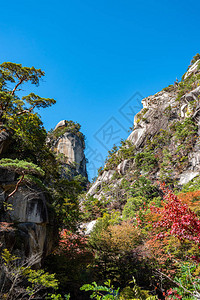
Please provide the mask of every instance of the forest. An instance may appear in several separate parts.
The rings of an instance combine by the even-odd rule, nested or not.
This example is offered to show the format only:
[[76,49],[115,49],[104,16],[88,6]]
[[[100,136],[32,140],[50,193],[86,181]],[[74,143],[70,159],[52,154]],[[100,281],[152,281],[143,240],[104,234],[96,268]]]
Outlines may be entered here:
[[[100,168],[98,176],[92,184],[79,173],[76,164],[68,161],[64,154],[58,154],[56,144],[59,139],[69,133],[79,141],[85,151],[85,138],[78,123],[69,120],[62,126],[47,132],[39,115],[39,111],[55,104],[55,99],[41,97],[33,93],[22,95],[26,89],[26,85],[38,86],[45,74],[42,70],[6,61],[0,65],[0,254],[1,258],[0,275],[0,298],[5,300],[30,299],[79,300],[96,299],[137,300],[176,299],[200,299],[200,176],[198,164],[199,143],[200,75],[200,54],[196,54],[180,82],[176,82],[155,95],[146,98],[146,105],[135,117],[133,130],[129,138],[109,151],[105,165]],[[31,217],[20,220],[25,201],[28,201],[25,214],[30,215],[39,202],[42,221],[31,221]],[[30,238],[30,234],[37,237],[41,234],[40,246],[44,240],[44,247],[36,250],[33,237],[27,246],[25,240]],[[135,133],[144,127],[143,137],[139,140]],[[88,234],[85,229],[92,221],[94,225]],[[31,191],[35,195],[26,199],[27,191]],[[106,174],[112,174],[109,178],[104,180]]]

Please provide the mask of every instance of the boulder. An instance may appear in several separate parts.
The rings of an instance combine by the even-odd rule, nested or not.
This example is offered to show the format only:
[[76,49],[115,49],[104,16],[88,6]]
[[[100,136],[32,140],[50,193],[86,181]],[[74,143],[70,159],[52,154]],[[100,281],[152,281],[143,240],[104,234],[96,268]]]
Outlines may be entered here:
[[117,166],[117,170],[119,174],[124,175],[129,168],[130,166],[130,160],[127,159],[122,162]]
[[180,175],[180,179],[178,184],[181,185],[185,184],[192,180],[194,178],[199,175],[199,172],[187,171],[186,171],[181,174]]
[[[6,247],[14,252],[19,251],[21,256],[27,257],[37,253],[42,253],[43,257],[52,252],[52,250],[58,235],[55,223],[54,213],[49,204],[45,194],[37,185],[22,184],[14,194],[8,199],[7,203],[11,209],[2,211],[2,205],[5,198],[5,194],[10,192],[15,188],[16,182],[3,182],[1,177],[0,198],[1,205],[0,226],[0,242],[3,247]],[[12,175],[8,172],[4,179],[11,179]],[[8,224],[14,224],[13,225],[8,226]]]

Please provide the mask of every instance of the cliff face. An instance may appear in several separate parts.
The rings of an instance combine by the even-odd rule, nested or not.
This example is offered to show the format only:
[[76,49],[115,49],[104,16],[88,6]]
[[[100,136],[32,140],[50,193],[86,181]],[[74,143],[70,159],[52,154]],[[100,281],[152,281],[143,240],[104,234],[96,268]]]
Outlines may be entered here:
[[[20,256],[30,256],[36,253],[41,253],[44,257],[52,251],[57,235],[57,227],[55,223],[55,213],[49,202],[50,195],[42,189],[33,181],[25,180],[18,186],[19,178],[19,174],[2,167],[0,169],[0,247],[6,247],[14,253],[20,252]],[[80,131],[80,125],[70,121],[61,121],[56,127],[53,133],[50,145],[57,155],[62,165],[61,176],[71,179],[72,177],[80,174],[87,178],[86,165],[86,161],[84,153],[84,137]],[[0,154],[3,158],[11,150],[10,137],[9,133],[2,127],[0,134]],[[15,191],[11,197],[6,197],[14,191]],[[13,156],[16,157],[14,152]]]
[[[48,200],[43,192],[35,185],[31,185],[26,183],[22,184],[14,194],[6,201],[6,195],[15,189],[17,181],[16,180],[17,175],[13,172],[10,172],[5,169],[0,169],[0,205],[1,209],[0,220],[1,221],[0,238],[1,245],[15,252],[20,250],[20,256],[30,256],[36,253],[40,253],[44,256],[51,252],[55,240],[54,215],[48,207]],[[1,208],[4,204],[4,209]]]
[[134,128],[127,140],[121,145],[117,151],[108,157],[106,164],[97,179],[88,192],[87,196],[91,195],[100,200],[104,201],[109,199],[111,209],[115,206],[121,209],[126,201],[126,190],[125,185],[133,186],[134,182],[138,182],[139,178],[144,177],[154,183],[158,180],[164,181],[168,184],[179,188],[200,175],[200,143],[199,143],[200,129],[200,60],[197,60],[188,70],[180,83],[176,82],[155,95],[142,99],[143,109],[134,117]]
[[52,147],[53,151],[56,152],[57,155],[61,157],[61,159],[63,166],[63,175],[65,175],[64,167],[65,169],[65,167],[70,169],[72,173],[82,175],[82,176],[87,178],[86,164],[86,160],[84,152],[84,147],[85,149],[83,135],[78,131],[73,131],[71,127],[68,126],[68,121],[62,120],[56,126],[54,132],[58,132],[58,135],[53,138]]

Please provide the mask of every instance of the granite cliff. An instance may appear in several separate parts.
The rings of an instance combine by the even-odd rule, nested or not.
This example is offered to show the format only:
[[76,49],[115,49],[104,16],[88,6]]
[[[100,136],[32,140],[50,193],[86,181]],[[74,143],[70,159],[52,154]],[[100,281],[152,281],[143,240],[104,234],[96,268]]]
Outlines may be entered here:
[[147,97],[142,100],[143,108],[134,118],[134,126],[133,130],[126,141],[122,142],[121,146],[110,153],[104,166],[95,182],[90,188],[85,199],[92,196],[102,203],[106,203],[109,210],[115,209],[122,211],[128,197],[127,191],[127,187],[131,188],[138,184],[145,184],[145,179],[154,184],[157,180],[166,182],[167,184],[180,190],[186,184],[198,180],[200,173],[200,146],[199,142],[200,132],[200,58],[198,54],[193,60],[187,71],[183,76],[180,82],[178,81],[152,96]]
[[[48,190],[35,183],[28,180],[23,181],[17,188],[19,180],[19,174],[5,167],[0,166],[0,223],[1,221],[0,238],[1,246],[10,249],[13,253],[20,252],[20,255],[26,257],[36,253],[42,253],[43,257],[52,252],[57,235],[57,230],[55,213],[51,204],[52,200]],[[55,129],[48,139],[52,149],[59,161],[61,167],[60,174],[63,178],[68,178],[69,180],[75,176],[80,175],[87,178],[86,163],[84,152],[84,137],[79,130],[80,126],[71,121],[62,121],[57,124]],[[1,157],[14,156],[13,151],[13,145],[12,136],[5,126],[2,125],[0,135],[0,153]],[[7,196],[16,189],[12,196],[7,199]],[[46,188],[51,184],[45,181]]]
[[62,120],[56,126],[49,136],[48,142],[53,150],[60,159],[62,163],[63,167],[62,175],[65,177],[69,176],[69,170],[73,176],[77,175],[81,175],[87,179],[86,160],[84,152],[85,146],[84,137],[80,130],[80,125],[72,121]]
[[[49,203],[49,195],[36,184],[26,181],[20,184],[18,188],[16,189],[19,180],[19,176],[17,173],[10,171],[5,168],[0,168],[0,237],[0,246],[8,249],[14,253],[20,253],[20,257],[28,257],[36,253],[41,254],[41,258],[51,253],[57,236],[57,230],[55,224],[55,214]],[[16,190],[12,196],[8,198],[8,195]]]

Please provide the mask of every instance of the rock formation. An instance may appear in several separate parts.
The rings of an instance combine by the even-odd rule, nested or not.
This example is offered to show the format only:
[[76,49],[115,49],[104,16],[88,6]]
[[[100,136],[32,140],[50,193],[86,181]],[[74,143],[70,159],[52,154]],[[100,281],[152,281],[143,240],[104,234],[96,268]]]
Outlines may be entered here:
[[[20,175],[1,166],[0,171],[0,246],[8,248],[13,253],[20,253],[20,256],[26,257],[36,253],[41,253],[43,258],[52,251],[56,238],[58,235],[54,211],[51,207],[49,200],[50,195],[42,189],[36,184],[26,180],[21,183],[13,195],[7,199],[8,194],[15,190]],[[86,165],[86,161],[84,153],[84,137],[80,131],[80,125],[73,122],[61,121],[56,127],[53,133],[53,138],[51,141],[52,148],[60,158],[63,168],[61,175],[68,177],[70,171],[70,178],[79,174],[87,178]],[[0,155],[6,157],[7,151],[12,151],[10,144],[10,136],[2,124],[0,134]]]
[[14,252],[19,251],[21,256],[29,256],[36,253],[40,253],[44,256],[51,252],[55,240],[54,215],[48,204],[48,199],[42,190],[36,185],[25,183],[19,186],[18,190],[5,202],[7,193],[14,190],[17,182],[16,180],[17,174],[4,169],[0,169],[0,201],[1,213],[0,218],[1,222],[0,237],[0,244]]
[[[57,136],[53,138],[52,145],[53,152],[54,150],[58,156],[62,156],[62,162],[64,167],[70,168],[72,172],[75,171],[74,174],[75,175],[79,174],[86,178],[87,178],[86,164],[86,160],[84,152],[85,145],[84,144],[84,138],[82,134],[79,130],[80,129],[74,130],[72,130],[72,126],[74,125],[75,129],[78,124],[74,123],[71,121],[61,120],[56,126],[54,130],[55,134],[57,131],[58,135]],[[70,122],[70,127],[69,125]],[[63,174],[64,176],[64,171]]]
[[164,181],[179,188],[190,181],[194,178],[200,175],[200,146],[199,142],[200,130],[200,61],[199,59],[193,63],[183,77],[182,81],[173,84],[152,96],[142,99],[143,109],[134,117],[134,128],[127,140],[112,156],[108,158],[106,164],[97,179],[88,192],[88,196],[91,195],[100,200],[106,199],[110,199],[111,203],[116,201],[116,190],[120,193],[121,200],[125,192],[123,182],[126,181],[131,186],[142,176],[149,179],[153,183],[157,180]]

